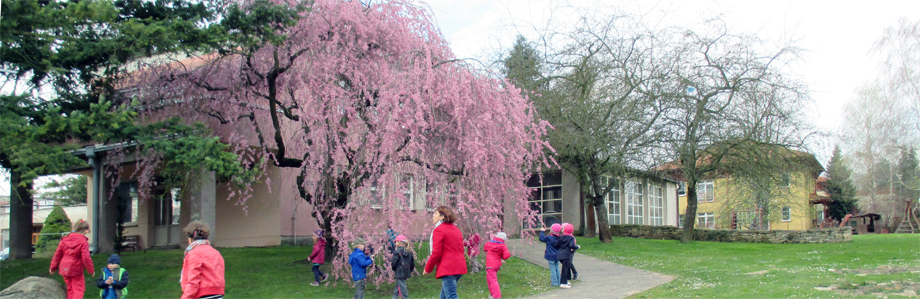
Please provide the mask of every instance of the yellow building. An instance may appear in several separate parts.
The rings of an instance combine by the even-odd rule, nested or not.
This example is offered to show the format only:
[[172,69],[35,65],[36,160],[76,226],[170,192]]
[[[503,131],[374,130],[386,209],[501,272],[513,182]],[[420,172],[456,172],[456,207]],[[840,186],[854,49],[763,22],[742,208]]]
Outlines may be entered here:
[[[823,168],[811,154],[807,154],[807,166],[795,171],[781,174],[774,178],[762,179],[758,182],[747,179],[734,178],[729,174],[699,182],[696,189],[698,201],[696,228],[766,230],[806,230],[818,227],[824,220],[825,206],[815,201],[817,195],[816,182]],[[678,192],[680,216],[682,220],[686,213],[687,202],[686,189],[682,184]],[[767,193],[764,189],[770,189]]]

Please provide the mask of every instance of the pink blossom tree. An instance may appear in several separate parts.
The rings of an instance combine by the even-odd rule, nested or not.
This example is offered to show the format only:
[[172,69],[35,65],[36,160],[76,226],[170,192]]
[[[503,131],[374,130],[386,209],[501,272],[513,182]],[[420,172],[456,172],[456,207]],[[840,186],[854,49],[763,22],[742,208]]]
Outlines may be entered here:
[[[533,168],[549,162],[543,154],[549,147],[543,139],[548,125],[536,116],[534,107],[515,87],[491,74],[478,72],[454,56],[424,5],[402,1],[367,4],[358,1],[318,0],[283,8],[261,1],[253,2],[245,13],[229,14],[224,23],[240,27],[230,30],[236,43],[216,45],[213,54],[148,66],[133,79],[148,117],[159,115],[182,115],[185,119],[209,122],[247,163],[264,169],[271,166],[296,169],[299,194],[312,205],[314,217],[337,247],[334,268],[345,268],[348,243],[359,236],[383,249],[387,225],[400,232],[431,231],[430,209],[447,204],[461,214],[461,228],[465,235],[476,233],[486,236],[508,227],[537,221],[527,203],[529,191],[524,182]],[[408,190],[410,184],[426,195],[424,208],[410,201],[408,192],[380,192],[384,190]],[[278,20],[256,28],[245,26],[248,19]],[[282,16],[292,15],[290,23]]]

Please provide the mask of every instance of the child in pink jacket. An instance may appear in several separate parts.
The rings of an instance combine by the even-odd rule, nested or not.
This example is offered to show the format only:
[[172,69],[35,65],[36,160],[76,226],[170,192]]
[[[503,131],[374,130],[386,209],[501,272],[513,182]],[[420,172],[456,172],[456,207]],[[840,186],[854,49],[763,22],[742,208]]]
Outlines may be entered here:
[[94,276],[94,267],[90,255],[87,235],[90,231],[89,224],[81,219],[73,225],[74,232],[62,238],[55,252],[50,265],[49,273],[52,274],[56,271],[64,277],[67,293],[67,298],[84,298],[85,286],[84,270],[89,272],[90,276]]
[[510,253],[505,243],[507,240],[507,235],[503,232],[498,232],[495,237],[484,245],[484,250],[486,253],[486,269],[487,281],[490,294],[490,298],[501,298],[500,288],[497,277],[497,272],[499,271],[504,260],[510,259]]

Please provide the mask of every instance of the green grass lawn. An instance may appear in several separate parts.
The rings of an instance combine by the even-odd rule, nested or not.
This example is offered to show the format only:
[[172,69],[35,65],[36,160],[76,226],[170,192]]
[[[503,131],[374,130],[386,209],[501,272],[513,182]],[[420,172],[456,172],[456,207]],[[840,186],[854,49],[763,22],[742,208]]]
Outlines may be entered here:
[[[267,248],[218,248],[225,260],[226,298],[350,298],[354,293],[351,283],[343,279],[331,280],[327,286],[313,287],[308,284],[313,281],[312,264],[301,263],[310,253],[311,248],[282,246]],[[129,288],[131,298],[178,298],[181,294],[179,276],[182,264],[183,250],[151,250],[144,252],[127,252],[122,255],[122,264],[129,272],[131,280]],[[502,285],[503,298],[519,298],[539,293],[550,289],[547,279],[548,270],[512,257],[499,273],[499,280]],[[48,277],[49,258],[36,258],[30,260],[0,261],[0,288],[5,288],[28,276]],[[426,276],[414,276],[408,280],[409,291],[412,298],[438,298],[441,283],[430,274]],[[484,271],[476,274],[464,275],[459,284],[459,295],[463,298],[488,298],[488,292]],[[369,282],[366,297],[371,298],[391,298],[394,284],[382,284],[378,287]],[[87,290],[85,298],[100,298],[93,278],[87,280]],[[108,255],[94,255],[93,260],[98,272],[107,260]],[[427,255],[427,245],[421,247],[420,254]],[[63,284],[60,274],[52,277]],[[322,270],[327,271],[330,266],[326,265]]]
[[612,244],[601,244],[595,239],[579,238],[578,244],[582,246],[578,253],[645,270],[676,276],[674,281],[634,296],[640,298],[700,297],[705,298],[779,298],[800,297],[813,298],[905,296],[904,290],[920,291],[920,234],[889,234],[885,235],[856,235],[851,243],[805,244],[781,244],[697,242],[682,244],[677,241],[623,238],[615,238]]

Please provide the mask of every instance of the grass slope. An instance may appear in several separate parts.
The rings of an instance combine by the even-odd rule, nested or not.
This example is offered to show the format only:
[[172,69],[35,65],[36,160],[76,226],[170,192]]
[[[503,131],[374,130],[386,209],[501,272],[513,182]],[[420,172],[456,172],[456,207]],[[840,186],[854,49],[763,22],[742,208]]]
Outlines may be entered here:
[[595,239],[579,238],[578,244],[583,246],[578,252],[624,265],[678,277],[674,281],[634,296],[640,298],[700,297],[705,298],[780,298],[799,297],[818,298],[855,297],[905,296],[904,291],[920,289],[920,234],[890,234],[886,235],[856,235],[850,243],[804,244],[781,244],[698,242],[683,244],[676,241],[623,238],[615,238],[612,244],[601,244]]
[[[330,280],[328,285],[313,287],[308,284],[313,281],[312,264],[300,262],[310,254],[310,248],[281,246],[268,248],[218,248],[225,260],[226,298],[352,298],[354,291],[349,279]],[[131,298],[178,298],[181,294],[179,277],[182,264],[183,250],[152,250],[144,252],[127,252],[122,255],[122,264],[129,272],[131,280],[129,290]],[[540,293],[549,289],[548,270],[516,258],[511,258],[499,273],[499,280],[502,286],[503,298],[518,298]],[[0,261],[0,288],[6,288],[21,279],[30,276],[48,277],[49,258],[37,258],[29,260]],[[438,298],[441,283],[430,274],[426,276],[414,276],[408,280],[410,295],[414,298]],[[484,272],[466,275],[460,280],[459,290],[461,298],[485,298],[489,296]],[[378,287],[369,282],[366,298],[391,298],[394,284],[383,284]],[[95,278],[88,278],[85,298],[99,298],[98,290],[95,285]],[[93,259],[97,274],[107,261],[107,255],[94,255]],[[423,245],[419,253],[426,257],[428,247]],[[52,277],[63,284],[60,274]],[[328,271],[329,266],[324,266],[323,270]],[[422,271],[423,267],[419,265],[418,270]]]

